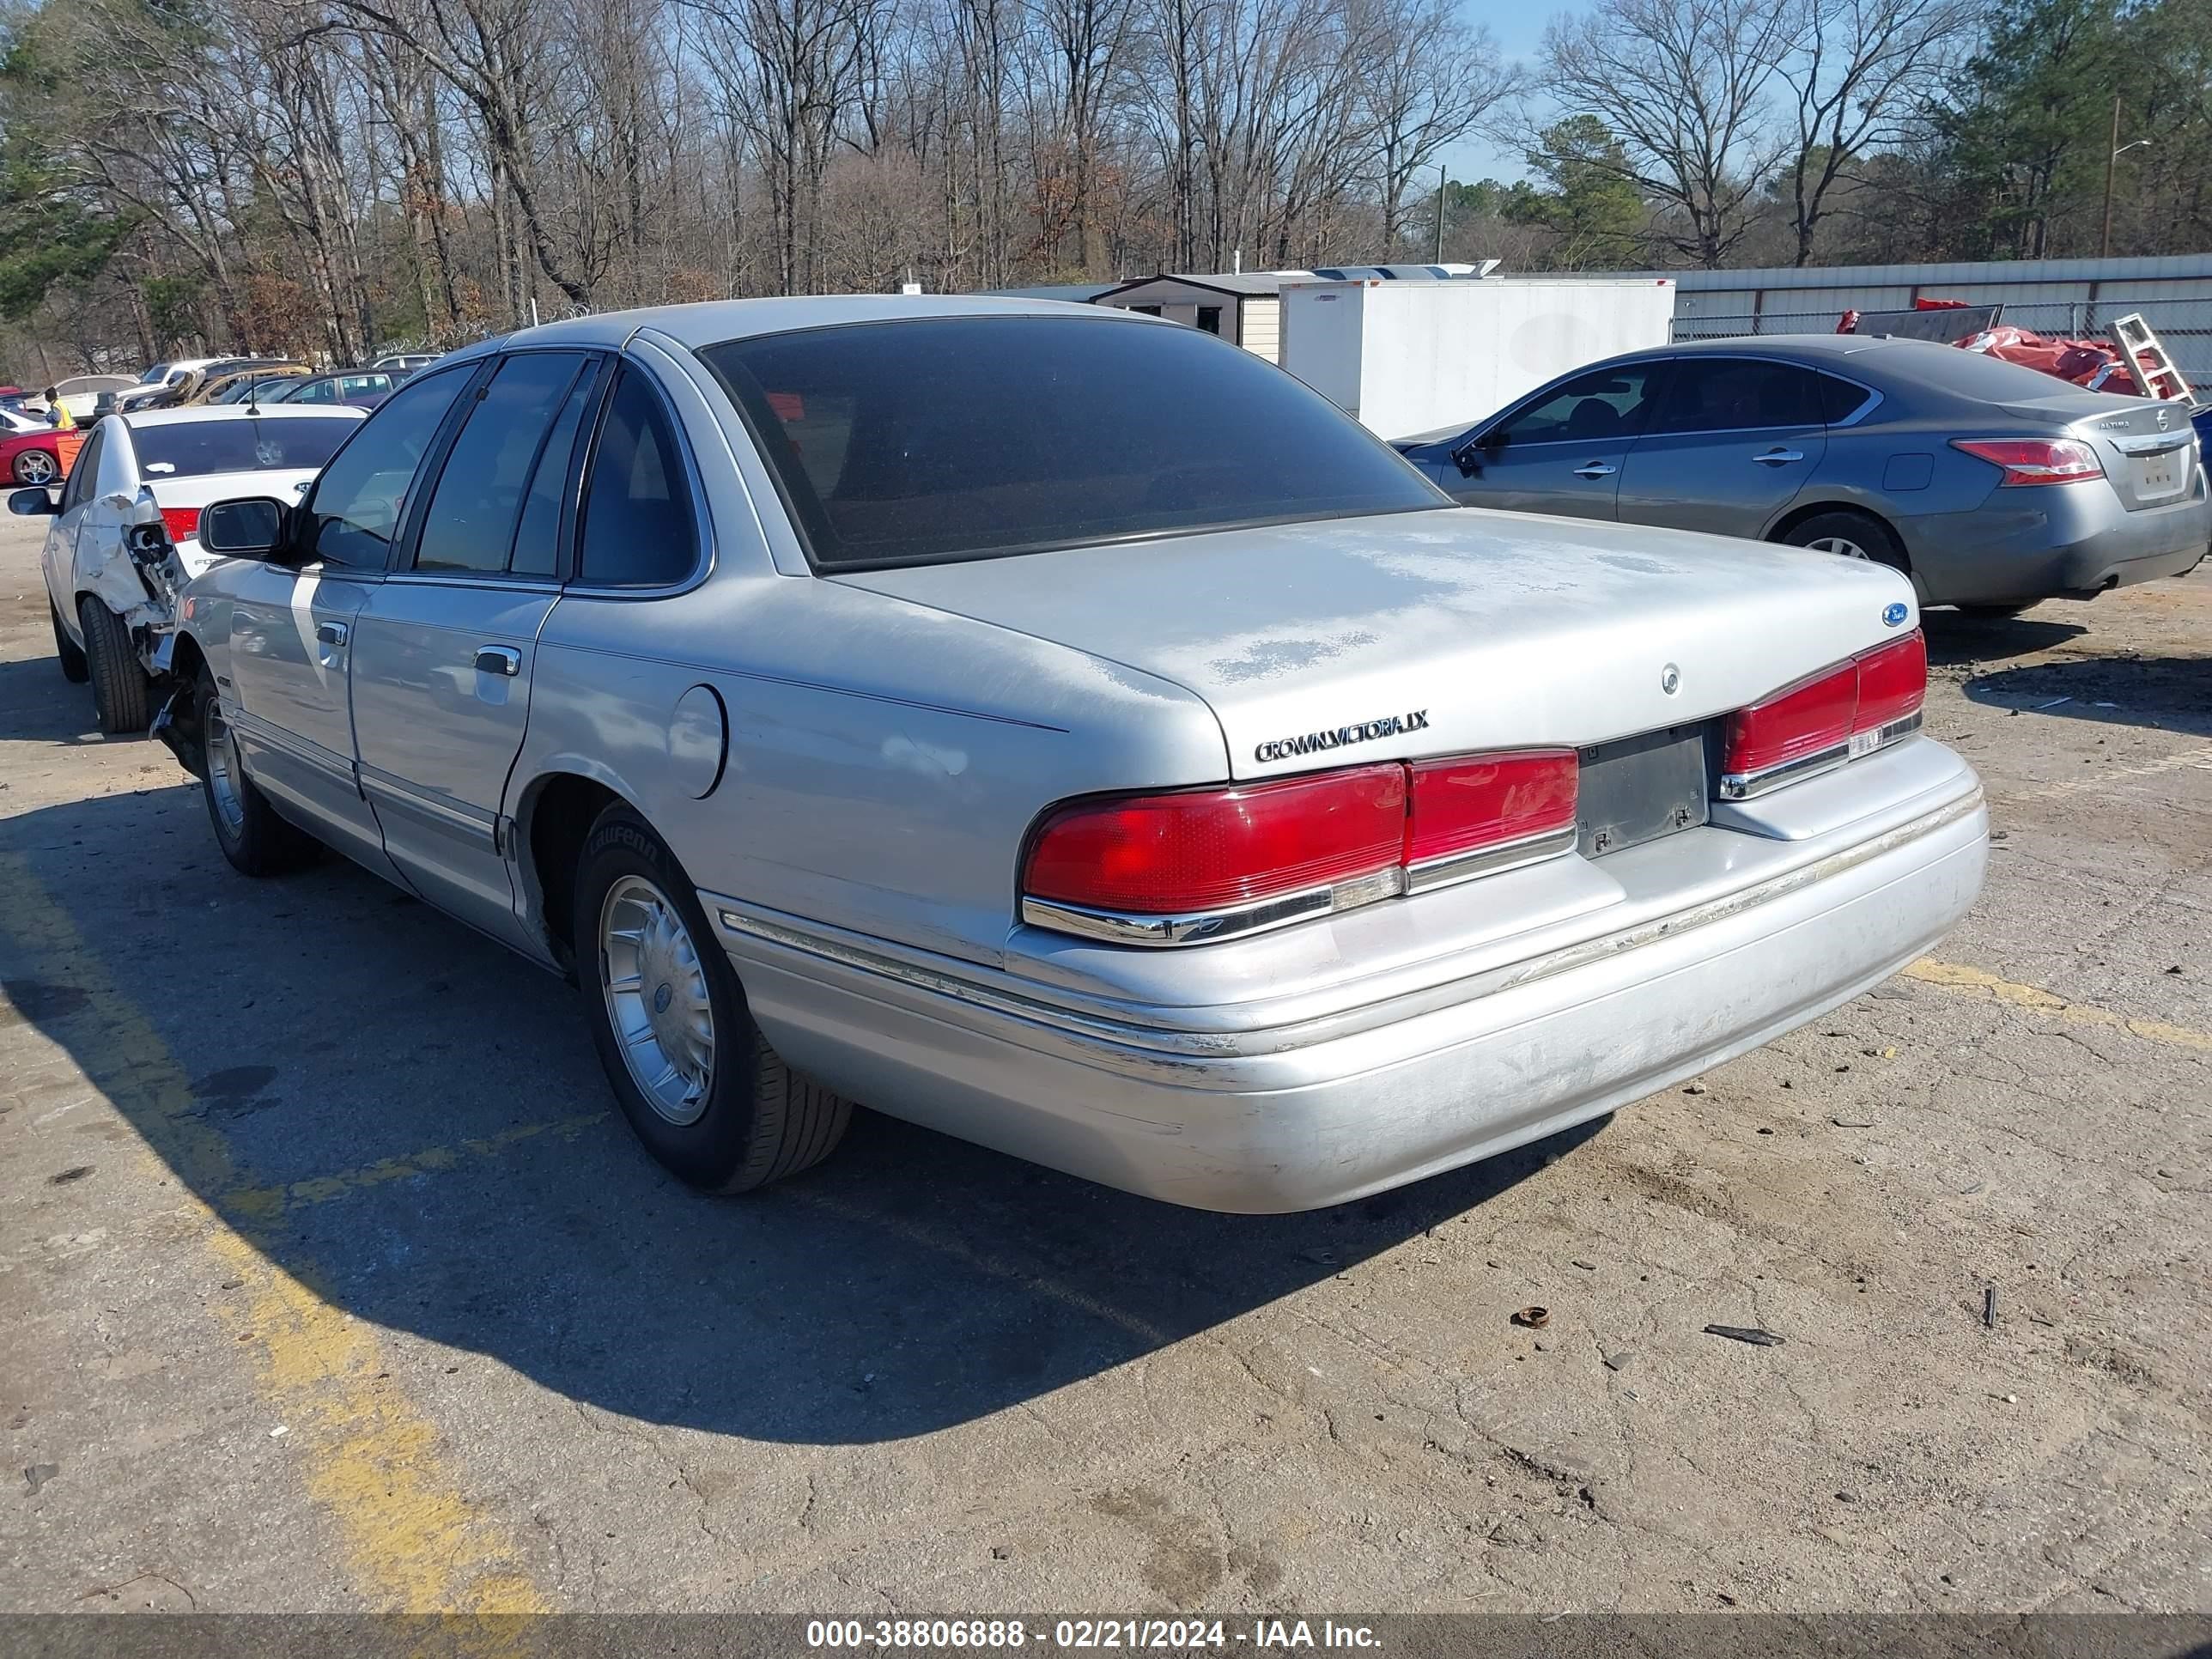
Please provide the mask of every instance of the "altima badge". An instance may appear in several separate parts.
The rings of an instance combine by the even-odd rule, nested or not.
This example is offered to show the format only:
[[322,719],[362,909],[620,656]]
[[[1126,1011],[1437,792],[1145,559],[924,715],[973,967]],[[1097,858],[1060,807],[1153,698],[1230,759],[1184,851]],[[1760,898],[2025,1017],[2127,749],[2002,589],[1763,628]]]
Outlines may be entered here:
[[1901,602],[1893,602],[1882,611],[1882,620],[1885,625],[1892,628],[1901,626],[1905,621],[1909,614],[1909,607]]

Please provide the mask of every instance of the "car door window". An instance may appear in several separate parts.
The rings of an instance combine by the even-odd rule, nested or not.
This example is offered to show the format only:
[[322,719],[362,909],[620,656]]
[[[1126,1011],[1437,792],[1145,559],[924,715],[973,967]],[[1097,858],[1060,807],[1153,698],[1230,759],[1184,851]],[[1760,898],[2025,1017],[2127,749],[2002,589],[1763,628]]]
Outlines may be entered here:
[[1824,423],[1816,374],[1797,365],[1754,358],[1681,358],[1650,425],[1653,434],[1680,434],[1820,426]]
[[458,368],[416,381],[383,404],[335,457],[321,474],[313,494],[302,550],[305,562],[381,569],[402,517],[404,503],[415,475],[453,402],[471,376],[466,368]]
[[695,566],[697,545],[686,476],[672,429],[656,393],[638,370],[623,368],[602,422],[586,489],[580,540],[579,577],[586,584],[617,586],[665,586],[684,580]]
[[512,574],[550,576],[557,568],[562,514],[571,477],[579,431],[591,407],[598,377],[595,366],[587,365],[585,372],[578,376],[540,449],[517,526],[508,568]]
[[502,573],[507,570],[526,490],[549,434],[586,361],[582,353],[526,351],[505,359],[483,392],[450,448],[428,503],[415,561],[417,571]]
[[1632,436],[1642,428],[1662,363],[1633,363],[1583,374],[1538,398],[1485,436],[1486,447],[1559,441],[1589,441]]
[[90,495],[106,436],[106,429],[97,429],[82,447],[70,467],[57,511],[64,515],[82,504]]

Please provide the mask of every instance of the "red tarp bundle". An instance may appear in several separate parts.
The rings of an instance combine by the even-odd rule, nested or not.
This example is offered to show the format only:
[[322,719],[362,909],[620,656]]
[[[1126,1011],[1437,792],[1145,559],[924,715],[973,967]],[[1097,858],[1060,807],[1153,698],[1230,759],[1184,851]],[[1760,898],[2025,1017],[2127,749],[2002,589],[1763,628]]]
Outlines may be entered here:
[[2106,341],[2048,337],[2014,325],[2002,325],[1956,342],[1960,347],[2022,365],[2086,387],[2134,392],[2118,349]]
[[[2014,325],[2001,325],[1953,342],[1958,347],[2016,363],[2090,389],[2135,393],[2136,388],[2118,349],[2107,341],[2046,337]],[[1917,298],[1912,304],[1916,312],[1966,308],[1969,301]],[[1838,333],[1856,333],[1861,313],[1847,309],[1838,324]],[[2140,364],[2144,383],[2149,385],[2154,365],[2146,361]],[[2185,390],[2173,395],[2187,396]]]

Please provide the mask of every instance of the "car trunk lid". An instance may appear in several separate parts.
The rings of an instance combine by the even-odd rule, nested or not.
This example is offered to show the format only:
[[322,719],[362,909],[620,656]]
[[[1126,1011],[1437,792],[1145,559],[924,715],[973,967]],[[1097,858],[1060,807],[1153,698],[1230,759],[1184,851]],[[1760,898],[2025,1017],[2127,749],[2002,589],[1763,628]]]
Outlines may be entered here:
[[2069,434],[2092,446],[2114,490],[2130,511],[2166,505],[2183,497],[2193,485],[2197,461],[2196,441],[2187,408],[2179,404],[2149,401],[2124,403],[2114,398],[2115,408],[2084,416],[2069,409]]
[[1913,624],[1912,593],[1898,574],[1863,561],[1679,532],[1476,510],[1456,509],[1231,531],[1008,557],[852,573],[840,582],[1065,644],[1178,684],[1205,700],[1222,724],[1232,778],[1283,775],[1359,762],[1549,744],[1586,747],[1706,720],[1894,636]]

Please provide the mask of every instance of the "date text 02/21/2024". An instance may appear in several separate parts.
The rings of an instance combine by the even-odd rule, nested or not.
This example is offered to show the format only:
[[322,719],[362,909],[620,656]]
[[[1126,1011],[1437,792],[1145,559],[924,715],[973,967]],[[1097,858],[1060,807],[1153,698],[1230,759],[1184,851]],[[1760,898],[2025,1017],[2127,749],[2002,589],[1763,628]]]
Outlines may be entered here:
[[1261,1651],[1320,1648],[1375,1650],[1382,1644],[1371,1627],[1358,1624],[1261,1618],[1235,1626],[1218,1620],[1078,1618],[1060,1620],[1033,1628],[1021,1619],[939,1619],[809,1620],[805,1632],[806,1645],[814,1650],[908,1649],[1004,1650],[1033,1645],[1062,1650],[1218,1650],[1237,1645]]

